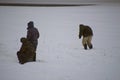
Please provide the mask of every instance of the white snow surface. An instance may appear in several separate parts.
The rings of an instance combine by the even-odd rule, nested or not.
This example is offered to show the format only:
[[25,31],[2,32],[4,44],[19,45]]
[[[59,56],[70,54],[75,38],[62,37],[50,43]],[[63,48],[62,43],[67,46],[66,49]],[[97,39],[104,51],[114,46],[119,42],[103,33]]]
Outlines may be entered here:
[[[109,5],[104,4],[104,5],[87,6],[67,7],[30,7],[0,6],[0,80],[120,80],[120,50],[119,52],[120,46],[120,6],[119,4],[115,4]],[[38,43],[37,54],[37,62],[30,62],[23,65],[19,64],[17,59],[16,52],[20,49],[21,45],[20,40],[21,37],[26,37],[27,31],[27,23],[30,21],[34,21],[35,27],[37,27],[40,32],[39,45]],[[83,46],[82,45],[82,39],[78,39],[79,29],[79,24],[83,24],[88,25],[93,29],[94,34],[92,42],[94,47],[93,49],[89,50],[84,50]]]

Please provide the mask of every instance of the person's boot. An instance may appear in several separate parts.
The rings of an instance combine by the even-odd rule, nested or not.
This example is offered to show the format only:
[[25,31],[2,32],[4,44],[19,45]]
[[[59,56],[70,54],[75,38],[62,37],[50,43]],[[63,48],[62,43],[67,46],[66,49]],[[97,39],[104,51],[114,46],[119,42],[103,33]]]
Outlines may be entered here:
[[92,44],[88,47],[91,49],[93,48]]
[[36,52],[35,55],[33,59],[33,61],[36,61]]
[[33,61],[36,61],[36,56],[34,56]]
[[84,44],[84,49],[87,50],[87,44]]

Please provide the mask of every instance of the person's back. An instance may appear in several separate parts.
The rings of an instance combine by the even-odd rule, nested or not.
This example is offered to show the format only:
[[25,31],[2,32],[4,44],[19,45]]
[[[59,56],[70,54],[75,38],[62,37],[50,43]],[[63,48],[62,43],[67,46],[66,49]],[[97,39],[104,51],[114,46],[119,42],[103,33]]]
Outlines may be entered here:
[[17,54],[18,58],[20,63],[23,64],[27,62],[34,61],[35,51],[35,50],[31,42],[30,42],[25,38],[21,38],[22,45],[20,49]]
[[39,33],[37,29],[38,28],[33,27],[32,28],[28,28],[28,32],[27,39],[32,42],[33,41],[37,41],[37,40],[39,37]]
[[93,36],[93,32],[91,28],[89,26],[85,26],[81,25],[80,28],[80,35],[84,37],[91,36]]

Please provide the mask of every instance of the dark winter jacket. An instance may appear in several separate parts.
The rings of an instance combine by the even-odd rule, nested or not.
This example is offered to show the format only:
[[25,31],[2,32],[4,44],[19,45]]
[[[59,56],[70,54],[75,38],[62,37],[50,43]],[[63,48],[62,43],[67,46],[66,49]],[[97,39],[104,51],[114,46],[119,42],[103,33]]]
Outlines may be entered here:
[[84,25],[80,25],[79,28],[79,38],[81,38],[81,36],[85,37],[89,36],[93,36],[93,32],[91,28],[88,26]]
[[37,41],[39,37],[39,33],[37,28],[33,27],[28,27],[27,30],[28,28],[27,34],[27,38],[30,42]]
[[34,57],[36,53],[35,52],[35,48],[34,48],[32,43],[25,38],[21,38],[22,45],[20,49],[17,53],[18,58],[20,63],[25,63],[26,62],[33,61]]

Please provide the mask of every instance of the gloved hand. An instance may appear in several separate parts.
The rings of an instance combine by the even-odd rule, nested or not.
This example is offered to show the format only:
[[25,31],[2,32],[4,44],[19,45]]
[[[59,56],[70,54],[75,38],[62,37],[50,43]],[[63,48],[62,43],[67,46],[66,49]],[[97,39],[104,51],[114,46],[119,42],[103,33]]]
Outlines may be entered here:
[[81,35],[79,35],[79,39],[81,39]]

